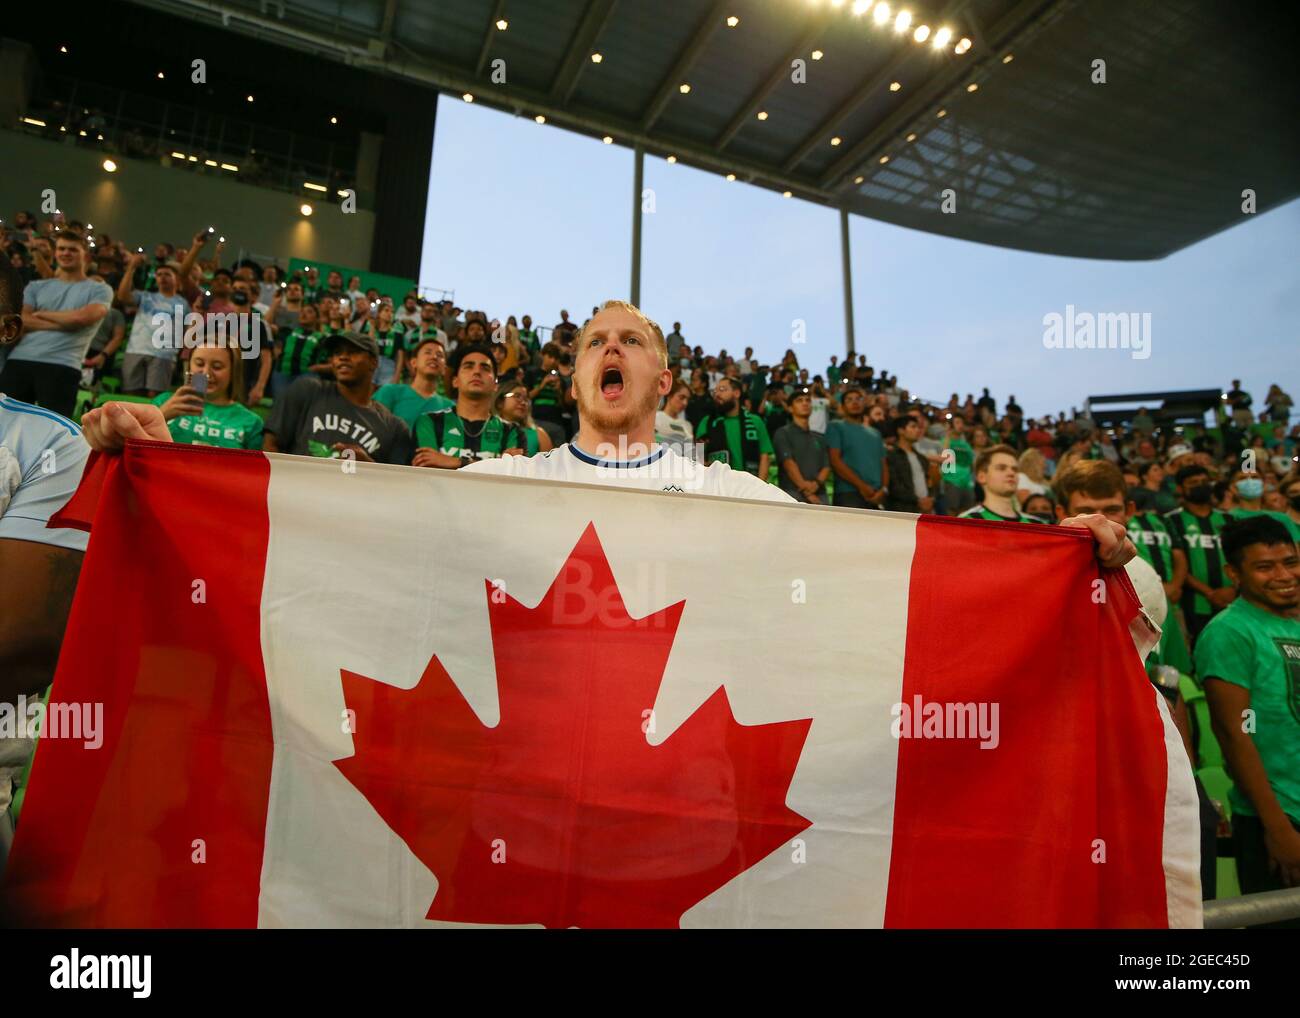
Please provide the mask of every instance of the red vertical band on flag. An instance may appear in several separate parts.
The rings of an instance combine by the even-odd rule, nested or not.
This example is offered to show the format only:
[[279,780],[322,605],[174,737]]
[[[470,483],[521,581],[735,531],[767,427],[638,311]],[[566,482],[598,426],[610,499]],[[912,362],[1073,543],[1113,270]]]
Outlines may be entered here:
[[49,705],[70,705],[83,712],[102,704],[102,746],[91,748],[81,739],[41,737],[7,875],[3,899],[9,922],[70,927],[256,926],[272,756],[272,734],[260,636],[260,601],[268,538],[267,489],[270,463],[262,454],[153,443],[131,443],[107,468]]
[[[1155,927],[1168,925],[1162,854],[1167,759],[1158,707],[1127,628],[1139,605],[1118,571],[1102,577],[1087,534],[1022,525],[925,517],[919,521],[911,577],[903,691],[893,836],[885,924],[894,927]],[[984,704],[987,719],[997,704],[996,747],[981,748],[989,739],[955,737],[954,723],[971,715],[948,704]],[[944,710],[945,738],[924,737],[932,703]]]

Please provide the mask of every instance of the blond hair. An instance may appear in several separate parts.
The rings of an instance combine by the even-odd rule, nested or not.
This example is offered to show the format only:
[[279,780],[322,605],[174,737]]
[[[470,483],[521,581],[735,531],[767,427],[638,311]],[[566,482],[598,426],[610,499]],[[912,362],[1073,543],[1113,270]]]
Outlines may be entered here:
[[[598,308],[596,314],[609,309],[619,309],[628,312],[640,321],[647,329],[657,349],[662,368],[668,369],[668,352],[665,338],[661,328],[657,323],[650,319],[637,307],[629,302],[611,298],[602,303]],[[583,326],[575,342],[580,353],[587,329],[596,315],[593,315]]]

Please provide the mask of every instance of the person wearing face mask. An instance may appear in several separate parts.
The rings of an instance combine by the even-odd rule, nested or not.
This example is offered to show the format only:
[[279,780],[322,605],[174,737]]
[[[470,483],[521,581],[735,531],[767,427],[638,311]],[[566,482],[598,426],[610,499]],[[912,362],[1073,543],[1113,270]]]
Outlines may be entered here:
[[1270,511],[1263,508],[1262,501],[1265,487],[1263,479],[1257,475],[1239,472],[1233,476],[1231,484],[1237,506],[1230,511],[1230,515],[1238,520],[1263,515],[1275,519],[1287,528],[1293,541],[1300,541],[1300,526],[1287,515],[1283,513]]
[[1196,639],[1215,614],[1230,604],[1237,595],[1225,572],[1220,536],[1230,517],[1212,506],[1213,486],[1207,468],[1194,464],[1180,468],[1175,478],[1181,506],[1163,517],[1173,543],[1174,587],[1182,590],[1181,601],[1190,641],[1194,645]]

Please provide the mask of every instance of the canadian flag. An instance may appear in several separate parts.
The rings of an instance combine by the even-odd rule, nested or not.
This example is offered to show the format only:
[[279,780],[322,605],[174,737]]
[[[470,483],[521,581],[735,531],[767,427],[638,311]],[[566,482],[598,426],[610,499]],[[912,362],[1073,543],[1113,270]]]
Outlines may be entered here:
[[61,521],[94,523],[51,702],[103,702],[103,745],[41,740],[3,891],[13,920],[52,926],[393,927],[450,924],[573,926],[1159,927],[1200,925],[1196,798],[1184,749],[1133,645],[1140,609],[1124,571],[1100,571],[1084,531],[723,499],[135,442],[119,457],[95,461]]

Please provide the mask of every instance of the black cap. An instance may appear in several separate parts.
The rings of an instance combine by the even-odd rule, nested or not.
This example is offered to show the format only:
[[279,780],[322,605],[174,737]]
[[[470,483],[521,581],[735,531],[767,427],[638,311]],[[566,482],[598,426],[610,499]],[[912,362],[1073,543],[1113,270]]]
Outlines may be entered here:
[[350,330],[346,330],[331,335],[325,339],[324,347],[327,352],[331,352],[342,343],[346,343],[362,351],[378,357],[379,353],[378,346],[373,336]]

